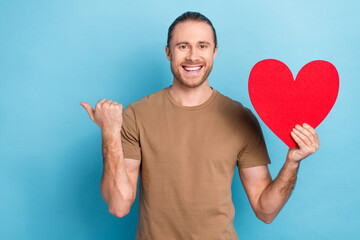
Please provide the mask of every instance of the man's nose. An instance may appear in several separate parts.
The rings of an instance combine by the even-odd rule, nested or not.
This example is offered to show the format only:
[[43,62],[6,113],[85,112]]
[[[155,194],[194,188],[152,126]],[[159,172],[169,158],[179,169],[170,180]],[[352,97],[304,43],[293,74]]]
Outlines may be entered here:
[[191,48],[187,56],[187,59],[193,61],[199,60],[199,54],[196,48]]

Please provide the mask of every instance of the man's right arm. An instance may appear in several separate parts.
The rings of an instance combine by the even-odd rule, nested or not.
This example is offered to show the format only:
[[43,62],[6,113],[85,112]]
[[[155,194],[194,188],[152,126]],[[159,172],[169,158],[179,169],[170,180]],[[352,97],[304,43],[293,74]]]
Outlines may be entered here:
[[96,104],[94,111],[90,105],[86,103],[80,103],[87,111],[91,119],[101,128],[102,132],[103,162],[103,174],[100,186],[102,195],[109,208],[110,213],[118,217],[122,217],[128,214],[136,197],[137,180],[141,161],[133,159],[124,158],[121,139],[122,115],[122,110],[123,106],[114,101],[103,99]]
[[113,215],[121,218],[128,214],[136,197],[138,175],[141,161],[133,159],[125,158],[123,157],[123,153],[121,141],[121,136],[118,131],[108,131],[104,130],[102,132],[103,164],[103,173],[100,186],[102,195],[109,208],[109,212]]

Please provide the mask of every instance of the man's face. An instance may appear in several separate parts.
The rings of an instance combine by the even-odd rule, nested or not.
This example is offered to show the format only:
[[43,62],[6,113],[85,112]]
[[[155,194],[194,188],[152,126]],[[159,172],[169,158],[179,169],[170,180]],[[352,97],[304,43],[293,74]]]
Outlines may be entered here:
[[203,84],[207,80],[212,68],[214,59],[215,59],[217,51],[217,46],[215,47],[213,31],[210,25],[205,22],[193,21],[189,20],[177,24],[174,29],[172,34],[172,38],[169,44],[169,48],[166,46],[166,53],[168,58],[171,63],[171,70],[176,80],[184,86],[191,88],[195,88]]

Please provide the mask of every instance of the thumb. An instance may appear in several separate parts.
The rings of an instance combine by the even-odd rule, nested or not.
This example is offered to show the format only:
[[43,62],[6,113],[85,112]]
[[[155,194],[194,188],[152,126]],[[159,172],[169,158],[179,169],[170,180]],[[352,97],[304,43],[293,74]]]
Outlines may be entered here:
[[79,104],[84,107],[88,113],[91,119],[91,120],[95,122],[94,111],[92,107],[88,103],[82,102]]

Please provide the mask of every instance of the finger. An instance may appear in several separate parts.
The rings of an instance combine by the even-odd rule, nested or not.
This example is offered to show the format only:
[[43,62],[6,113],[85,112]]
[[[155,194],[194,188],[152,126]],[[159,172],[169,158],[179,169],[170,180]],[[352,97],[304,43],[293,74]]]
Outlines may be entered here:
[[113,101],[109,99],[109,100],[104,101],[102,105],[104,106],[107,105],[105,106],[111,105]]
[[305,128],[300,126],[301,125],[296,125],[295,128],[303,134],[307,136],[310,141],[310,145],[316,145],[316,141],[314,136],[310,131]]
[[303,127],[305,128],[312,133],[314,134],[317,132],[313,129],[315,128],[312,128],[309,124],[305,123],[303,123]]
[[82,102],[79,104],[84,107],[88,113],[91,120],[95,122],[94,117],[94,111],[92,107],[88,103]]
[[300,137],[296,134],[294,130],[292,130],[291,133],[290,133],[293,139],[297,144],[299,147],[299,148],[303,148],[307,146],[306,145]]
[[100,100],[99,100],[97,104],[95,105],[99,105],[99,106],[103,104],[105,101],[106,103],[106,99],[104,98]]
[[119,103],[115,101],[111,101],[113,102],[110,104],[116,105]]
[[[311,146],[311,144],[310,139],[296,128],[293,128],[294,133],[300,138],[305,145],[305,146],[310,148]],[[301,147],[300,144],[299,146]]]
[[312,133],[318,146],[319,146],[319,140],[316,130],[309,125],[310,124],[304,123],[303,126],[305,128]]
[[104,98],[100,100],[99,100],[95,107],[95,112],[100,106],[101,108],[101,105],[107,100]]

